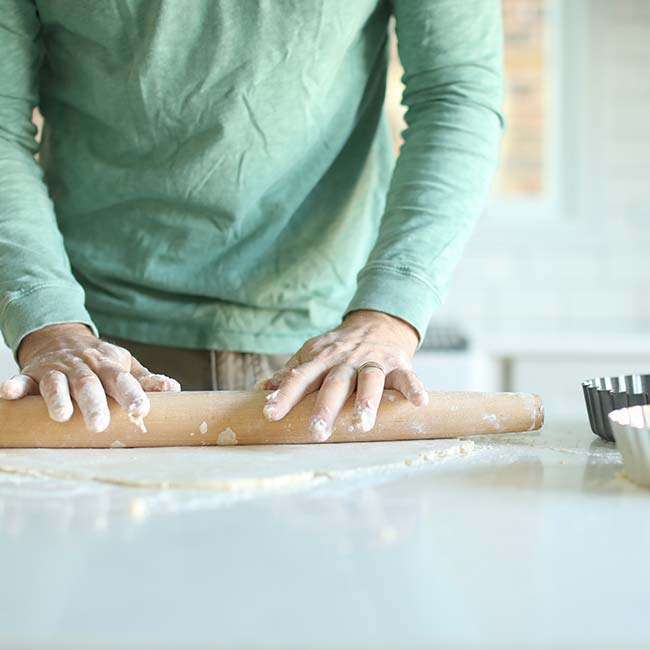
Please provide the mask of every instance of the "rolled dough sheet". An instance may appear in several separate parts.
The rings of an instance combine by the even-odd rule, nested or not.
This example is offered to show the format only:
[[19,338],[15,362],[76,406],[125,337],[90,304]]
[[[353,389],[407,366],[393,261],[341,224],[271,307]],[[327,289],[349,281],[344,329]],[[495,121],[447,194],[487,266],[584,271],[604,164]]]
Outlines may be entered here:
[[0,472],[14,474],[78,481],[94,481],[116,485],[155,489],[179,489],[236,492],[274,489],[307,484],[315,484],[334,479],[352,478],[399,471],[407,471],[414,466],[464,457],[474,451],[473,441],[446,440],[367,443],[344,443],[333,445],[290,445],[270,446],[126,449],[29,449],[13,449],[0,452]]

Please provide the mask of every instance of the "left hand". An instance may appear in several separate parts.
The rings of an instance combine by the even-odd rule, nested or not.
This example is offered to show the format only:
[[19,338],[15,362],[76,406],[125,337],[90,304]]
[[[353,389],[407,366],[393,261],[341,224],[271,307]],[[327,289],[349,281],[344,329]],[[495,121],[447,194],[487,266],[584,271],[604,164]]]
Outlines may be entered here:
[[356,390],[354,413],[354,428],[365,433],[373,428],[384,388],[396,389],[416,406],[427,405],[428,397],[425,388],[411,368],[411,360],[419,343],[416,330],[406,322],[381,312],[360,309],[349,314],[338,327],[327,333],[308,340],[284,367],[263,383],[261,387],[273,391],[268,396],[263,415],[271,421],[281,420],[306,394],[318,391],[315,408],[310,420],[310,431],[318,441],[325,441],[330,437],[337,417],[348,398]]

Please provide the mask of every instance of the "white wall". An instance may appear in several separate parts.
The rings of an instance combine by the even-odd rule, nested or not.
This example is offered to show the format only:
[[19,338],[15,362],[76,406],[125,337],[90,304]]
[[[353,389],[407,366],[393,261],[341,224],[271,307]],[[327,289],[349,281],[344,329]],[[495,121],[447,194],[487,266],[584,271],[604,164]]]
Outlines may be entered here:
[[650,331],[650,73],[650,2],[646,0],[559,0],[572,9],[564,17],[565,33],[556,72],[562,76],[559,86],[558,145],[554,158],[559,184],[559,199],[548,215],[537,216],[525,210],[503,217],[492,215],[481,220],[460,266],[447,304],[435,318],[456,321],[482,331],[607,331],[611,332]]
[[17,367],[13,359],[13,357],[10,351],[7,347],[0,343],[0,382],[17,371]]

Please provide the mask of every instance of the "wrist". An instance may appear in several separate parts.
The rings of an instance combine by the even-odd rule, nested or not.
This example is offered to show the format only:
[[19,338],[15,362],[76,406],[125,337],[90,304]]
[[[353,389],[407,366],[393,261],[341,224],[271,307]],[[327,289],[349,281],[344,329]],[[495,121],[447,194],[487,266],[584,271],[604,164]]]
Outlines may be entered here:
[[419,334],[415,327],[408,322],[400,318],[384,312],[373,310],[355,310],[345,315],[343,321],[347,323],[362,322],[362,323],[375,322],[382,323],[402,333],[406,339],[412,344],[413,353],[417,350],[420,340]]

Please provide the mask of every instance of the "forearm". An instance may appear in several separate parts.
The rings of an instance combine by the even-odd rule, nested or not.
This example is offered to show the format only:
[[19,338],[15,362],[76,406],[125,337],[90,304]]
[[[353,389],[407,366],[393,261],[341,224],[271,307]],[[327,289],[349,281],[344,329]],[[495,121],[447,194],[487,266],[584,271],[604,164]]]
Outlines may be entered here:
[[377,242],[358,280],[358,289],[349,309],[370,308],[385,311],[410,322],[422,335],[432,311],[442,300],[459,257],[483,206],[496,163],[502,125],[500,110],[502,89],[500,7],[497,0],[468,0],[462,3],[440,0],[416,3],[396,0],[395,5],[400,56],[406,70],[404,102],[407,106],[405,140],[396,165]]
[[32,110],[38,99],[36,80],[40,57],[38,34],[39,27],[34,5],[26,0],[12,0],[0,15],[0,165],[0,326],[6,342],[15,351],[25,335],[46,325],[63,322],[81,322],[93,325],[85,308],[83,291],[72,275],[62,238],[57,226],[53,206],[34,155],[37,150],[31,118]]
[[30,155],[15,143],[8,142],[0,132],[0,324],[5,341],[15,351],[25,335],[46,325],[64,322],[79,322],[93,324],[84,306],[84,292],[72,275],[60,232],[57,227],[52,206],[37,165]]

